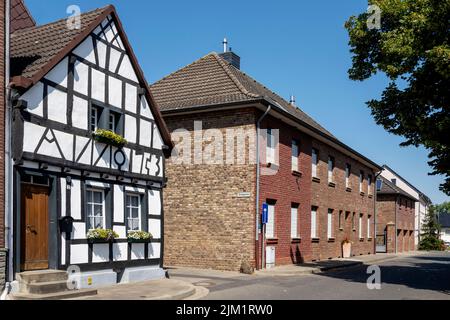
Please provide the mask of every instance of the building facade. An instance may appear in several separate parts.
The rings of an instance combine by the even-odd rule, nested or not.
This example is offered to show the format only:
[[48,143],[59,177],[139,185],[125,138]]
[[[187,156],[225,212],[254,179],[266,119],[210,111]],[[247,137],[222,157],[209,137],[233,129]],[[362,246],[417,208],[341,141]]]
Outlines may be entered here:
[[388,166],[384,164],[382,174],[380,175],[404,191],[408,194],[412,196],[417,200],[415,204],[415,217],[414,238],[415,246],[417,249],[419,242],[423,223],[425,218],[428,213],[429,207],[432,204],[430,198]]
[[447,246],[450,246],[450,213],[440,213],[438,216],[438,222],[441,228],[440,236],[441,240],[443,240]]
[[377,252],[398,253],[416,250],[415,235],[414,237],[415,227],[415,221],[416,203],[417,199],[407,193],[395,185],[390,181],[380,176],[379,180],[380,188],[377,192]]
[[[352,255],[375,253],[374,237],[375,229],[374,177],[380,167],[344,144],[302,111],[242,72],[239,65],[240,58],[230,51],[220,55],[212,53],[164,78],[150,87],[176,144],[172,158],[167,164],[168,187],[165,197],[166,229],[165,266],[177,265],[228,270],[240,270],[247,266],[254,268],[268,268],[278,265],[342,257],[342,241],[347,239],[352,242]],[[267,205],[268,217],[267,224],[262,225],[261,214],[263,205]]]
[[[71,25],[73,21],[61,20],[47,25],[30,27],[15,31],[11,36],[11,53],[13,100],[14,218],[14,276],[24,271],[55,269],[80,271],[79,288],[163,277],[162,263],[163,251],[163,222],[162,193],[166,183],[165,172],[165,159],[172,146],[168,131],[148,89],[147,84],[114,8],[110,6],[80,15],[80,25]],[[114,241],[90,240],[87,233],[95,229],[112,230],[119,236]],[[152,240],[138,242],[127,239],[130,231],[143,231],[152,233]]]

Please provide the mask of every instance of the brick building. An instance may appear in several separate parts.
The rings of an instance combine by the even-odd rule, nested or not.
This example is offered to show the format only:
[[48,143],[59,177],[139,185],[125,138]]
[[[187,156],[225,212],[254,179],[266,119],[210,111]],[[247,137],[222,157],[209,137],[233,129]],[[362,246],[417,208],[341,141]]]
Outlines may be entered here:
[[403,190],[398,187],[392,182],[381,176],[380,175],[379,182],[380,187],[377,191],[377,200],[376,204],[377,212],[377,221],[376,225],[377,233],[377,251],[390,253],[403,252],[415,250],[414,232],[415,228],[415,205],[418,200]]
[[[353,242],[352,255],[374,253],[374,217],[375,211],[374,178],[380,167],[340,141],[292,103],[288,102],[247,75],[240,70],[240,58],[230,51],[220,54],[212,53],[162,79],[151,86],[151,90],[177,145],[176,154],[167,164],[168,187],[164,197],[165,219],[165,265],[178,265],[229,270],[237,270],[248,265],[257,268],[315,260],[320,260],[342,256],[341,242],[346,238]],[[264,202],[268,205],[268,222],[262,233],[260,212]],[[204,162],[210,150],[215,162]],[[217,154],[226,154],[226,161],[221,161]],[[242,133],[236,137],[229,134]]]

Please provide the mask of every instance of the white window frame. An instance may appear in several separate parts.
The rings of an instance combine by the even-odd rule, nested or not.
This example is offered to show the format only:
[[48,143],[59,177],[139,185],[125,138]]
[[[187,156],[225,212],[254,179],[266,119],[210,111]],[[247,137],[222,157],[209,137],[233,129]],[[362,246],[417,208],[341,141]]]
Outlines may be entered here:
[[363,214],[360,214],[359,217],[359,239],[363,239]]
[[346,164],[346,170],[345,175],[346,173],[345,182],[346,188],[350,188],[350,180],[351,170],[351,166],[350,164]]
[[298,227],[298,220],[299,206],[297,205],[291,205],[291,239],[295,239],[299,238]]
[[328,182],[333,183],[333,176],[335,164],[334,161],[335,161],[333,157],[331,156],[329,156],[328,159]]
[[313,207],[311,210],[311,237],[312,239],[316,239],[318,238],[317,221],[317,213],[318,209]]
[[[92,200],[94,197],[94,193],[100,193],[102,196],[102,204],[101,202],[102,208],[102,229],[106,229],[106,224],[105,203],[105,191],[101,189],[89,188],[87,188],[86,191],[86,223],[87,224],[86,228],[89,230],[94,230],[95,226],[95,218],[99,218],[94,215],[94,207],[100,204],[93,202],[89,202],[87,199],[88,199],[87,195],[90,191],[92,194]],[[93,223],[91,223],[91,219],[93,219]]]
[[[141,231],[142,227],[141,208],[141,196],[140,194],[130,193],[126,193],[125,196],[125,218],[127,223],[126,224],[127,233],[134,231]],[[138,210],[138,219],[137,217],[138,223],[138,229],[134,230],[135,229],[131,230],[130,227],[130,220],[136,220],[136,218],[134,218],[129,214],[133,211],[131,210],[137,208]],[[132,197],[137,198],[138,202],[138,206],[136,207],[131,205],[131,201],[129,206],[127,203],[128,197]]]
[[334,238],[333,229],[333,216],[334,210],[330,209],[329,208],[327,215],[327,235],[328,239],[332,239]]
[[318,150],[313,148],[312,151],[312,176],[313,178],[317,178],[318,176],[318,161],[319,163],[318,154]]
[[[116,133],[116,118],[116,114],[112,112],[109,112],[108,119],[108,129],[113,132]],[[113,121],[110,120],[112,119]]]
[[299,148],[299,144],[297,140],[292,140],[291,150],[292,154],[292,171],[299,171],[299,153],[300,155]]
[[266,225],[265,231],[265,235],[266,239],[274,239],[275,237],[275,204],[268,204],[268,222]]
[[372,195],[372,188],[371,190],[372,182],[372,175],[369,174],[367,179],[368,183],[368,195]]
[[269,163],[274,164],[275,162],[275,139],[274,130],[269,128],[268,130],[267,128],[267,134],[266,153],[266,163],[269,164]]
[[364,172],[362,171],[360,171],[360,180],[359,185],[360,193],[364,192],[363,191],[364,174]]
[[[99,108],[96,106],[91,106],[90,115],[90,121],[89,126],[91,131],[94,132],[100,127],[98,127],[99,121]],[[94,124],[93,122],[94,119]]]
[[370,239],[371,239],[371,216],[368,216],[367,221],[367,238]]

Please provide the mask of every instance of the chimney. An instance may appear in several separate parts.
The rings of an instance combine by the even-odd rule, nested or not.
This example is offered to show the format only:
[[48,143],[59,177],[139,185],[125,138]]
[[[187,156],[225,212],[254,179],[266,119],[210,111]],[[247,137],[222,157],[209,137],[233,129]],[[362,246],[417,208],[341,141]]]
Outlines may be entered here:
[[228,51],[228,42],[226,38],[225,38],[223,42],[224,52],[218,55],[220,56],[220,57],[229,63],[233,66],[238,69],[240,69],[240,58],[238,55],[231,51],[231,47]]

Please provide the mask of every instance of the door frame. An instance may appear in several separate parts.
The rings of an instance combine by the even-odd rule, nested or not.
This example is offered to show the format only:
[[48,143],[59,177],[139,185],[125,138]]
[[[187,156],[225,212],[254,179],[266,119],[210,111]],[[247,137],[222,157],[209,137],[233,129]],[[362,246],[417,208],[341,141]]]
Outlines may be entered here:
[[58,269],[60,258],[61,239],[58,224],[58,220],[60,216],[61,208],[61,193],[59,180],[56,171],[55,173],[51,173],[41,170],[16,166],[14,169],[14,188],[13,193],[14,231],[13,248],[14,256],[13,267],[14,279],[16,274],[21,272],[21,257],[22,245],[21,241],[22,231],[21,207],[22,187],[22,177],[25,175],[33,175],[42,177],[46,177],[49,179],[48,216],[48,249],[49,269]]

